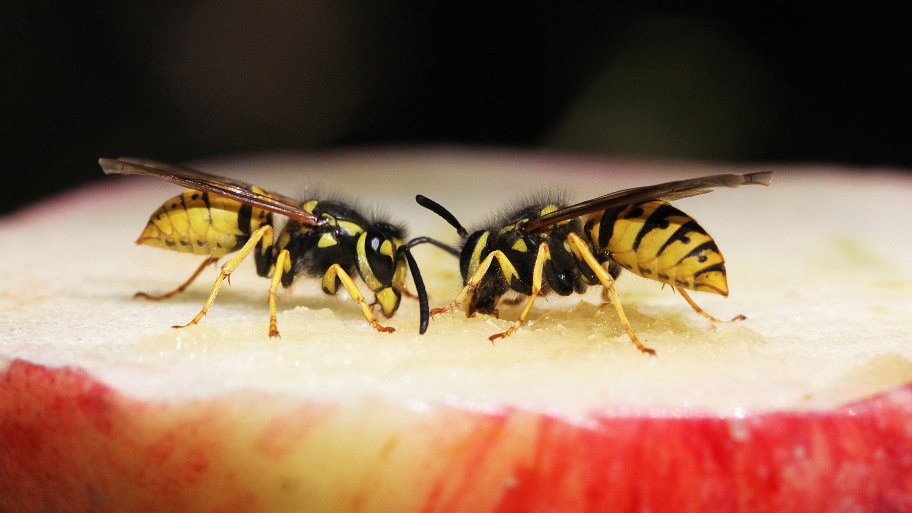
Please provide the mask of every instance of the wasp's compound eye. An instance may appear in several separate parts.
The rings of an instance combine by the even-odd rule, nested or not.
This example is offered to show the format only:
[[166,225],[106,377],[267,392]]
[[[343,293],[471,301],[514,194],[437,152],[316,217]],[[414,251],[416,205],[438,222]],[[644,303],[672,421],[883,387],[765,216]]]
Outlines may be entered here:
[[365,234],[365,244],[364,249],[367,262],[374,277],[382,284],[387,285],[391,284],[393,278],[395,265],[394,260],[394,250],[393,243],[378,231],[370,230]]

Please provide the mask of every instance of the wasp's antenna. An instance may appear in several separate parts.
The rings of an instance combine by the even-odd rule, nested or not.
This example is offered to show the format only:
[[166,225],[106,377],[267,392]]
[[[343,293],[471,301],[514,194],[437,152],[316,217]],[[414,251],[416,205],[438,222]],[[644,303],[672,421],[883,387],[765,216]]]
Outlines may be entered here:
[[420,244],[429,243],[437,247],[446,251],[456,257],[460,256],[460,252],[459,248],[449,245],[428,237],[416,237],[407,243],[406,246],[410,248]]
[[444,219],[455,228],[460,236],[464,239],[468,237],[468,232],[458,221],[452,213],[436,202],[422,195],[416,195],[416,200],[418,204],[432,211]]
[[407,245],[401,247],[409,266],[417,291],[419,302],[419,307],[420,315],[419,334],[422,335],[426,332],[429,322],[429,302],[425,286],[417,264],[411,252],[410,247]]
[[459,256],[459,249],[428,237],[418,237],[399,247],[399,251],[403,252],[407,261],[416,287],[419,303],[420,319],[419,330],[419,334],[424,334],[428,328],[429,320],[429,302],[425,286],[417,264],[411,252],[411,248],[420,244],[429,243],[450,253],[455,256]]

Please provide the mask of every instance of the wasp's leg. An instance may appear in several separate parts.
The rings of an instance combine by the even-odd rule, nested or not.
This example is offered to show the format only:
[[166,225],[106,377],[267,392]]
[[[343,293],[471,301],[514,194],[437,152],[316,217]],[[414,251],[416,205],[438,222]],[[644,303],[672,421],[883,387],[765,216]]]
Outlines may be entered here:
[[746,316],[742,315],[738,315],[727,321],[720,320],[709,314],[699,307],[682,288],[674,287],[697,313],[713,322],[719,323],[728,322],[733,322],[745,320]]
[[532,292],[528,301],[522,311],[519,317],[505,332],[496,334],[489,337],[492,342],[499,338],[504,338],[515,332],[524,322],[537,296],[541,294],[541,289],[543,269],[544,263],[551,259],[548,244],[544,242],[540,244],[534,267],[532,285]]
[[276,302],[278,298],[277,290],[281,282],[282,275],[291,270],[290,254],[286,248],[277,257],[274,268],[274,272],[268,292],[268,302],[270,309],[269,337],[281,337],[277,329],[276,310]]
[[391,333],[395,331],[393,327],[385,327],[380,324],[363,296],[356,285],[350,277],[339,264],[334,264],[325,272],[322,282],[323,291],[328,294],[334,295],[336,292],[336,277],[340,280],[352,299],[359,305],[368,323],[378,331],[382,332]]
[[250,238],[235,256],[222,265],[220,273],[216,279],[209,297],[201,311],[188,323],[184,325],[176,325],[171,327],[178,328],[182,328],[197,324],[207,313],[214,301],[217,295],[223,281],[228,277],[230,285],[230,275],[238,266],[251,252],[263,236],[271,237],[273,229],[271,225],[265,225],[256,230],[250,237]]
[[503,252],[499,250],[495,250],[488,255],[480,264],[463,289],[451,303],[445,307],[432,309],[430,313],[432,316],[452,311],[456,309],[467,299],[468,295],[478,287],[482,279],[488,270],[493,260],[496,258],[500,264],[504,276],[509,283],[518,278],[518,272]]
[[157,301],[167,299],[175,295],[184,291],[201,273],[206,266],[217,262],[219,258],[210,256],[202,263],[192,275],[192,276],[176,289],[168,293],[160,295],[151,295],[141,291],[134,294],[134,298],[143,298],[149,300]]
[[654,350],[643,345],[633,331],[625,314],[622,307],[619,296],[614,286],[614,280],[606,270],[597,261],[586,243],[576,233],[570,233],[568,237],[571,247],[575,249],[574,253],[586,263],[599,279],[605,289],[609,291],[620,320],[628,336],[638,349],[642,352],[652,355],[656,354]]

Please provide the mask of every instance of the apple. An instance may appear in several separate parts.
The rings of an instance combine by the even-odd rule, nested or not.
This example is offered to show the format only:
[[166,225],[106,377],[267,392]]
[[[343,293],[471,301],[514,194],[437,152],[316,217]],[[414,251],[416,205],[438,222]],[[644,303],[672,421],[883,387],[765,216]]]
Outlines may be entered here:
[[[507,327],[523,305],[501,307],[501,318],[448,314],[434,318],[426,335],[418,336],[417,302],[404,299],[389,335],[372,330],[348,296],[326,297],[314,281],[303,279],[281,297],[278,321],[282,339],[268,338],[267,281],[256,277],[251,261],[243,263],[201,324],[176,331],[168,326],[188,321],[203,304],[216,273],[212,268],[184,293],[163,303],[130,299],[135,291],[165,292],[183,281],[200,262],[189,257],[131,244],[153,210],[180,189],[150,178],[100,177],[99,182],[30,207],[0,221],[0,262],[5,273],[0,302],[0,512],[217,511],[501,512],[568,511],[911,511],[912,492],[912,275],[907,264],[912,178],[895,172],[779,166],[772,187],[735,189],[675,202],[713,235],[728,263],[730,299],[694,294],[694,300],[716,317],[748,316],[741,323],[714,325],[694,314],[681,298],[648,280],[622,274],[617,287],[634,331],[659,354],[650,358],[636,350],[597,290],[577,297],[539,299],[525,327],[493,345],[486,337]],[[409,222],[412,234],[456,239],[447,225],[412,202],[418,192],[445,203],[467,225],[483,222],[493,211],[536,188],[567,188],[578,200],[617,189],[730,169],[448,149],[251,158],[199,164],[201,168],[305,197],[314,184],[337,189]],[[461,288],[455,259],[431,247],[415,248],[434,307],[447,303]]]

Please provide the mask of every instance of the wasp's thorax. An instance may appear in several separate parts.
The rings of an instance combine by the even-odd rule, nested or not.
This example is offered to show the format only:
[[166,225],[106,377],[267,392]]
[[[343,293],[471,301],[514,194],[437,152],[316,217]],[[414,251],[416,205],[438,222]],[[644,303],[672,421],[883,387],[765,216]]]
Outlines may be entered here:
[[588,286],[597,283],[597,278],[571,251],[567,238],[570,233],[582,234],[582,222],[576,218],[533,232],[523,229],[530,219],[557,210],[561,206],[552,202],[524,207],[504,217],[499,227],[475,231],[466,238],[460,257],[460,269],[465,285],[491,253],[497,251],[503,256],[484,277],[473,294],[469,306],[470,312],[493,313],[499,298],[510,290],[526,295],[533,294],[534,270],[541,245],[547,244],[549,257],[542,267],[542,291],[566,295],[583,292]]
[[337,265],[349,275],[358,274],[375,295],[384,315],[391,316],[398,308],[407,270],[405,258],[396,250],[403,244],[404,229],[383,221],[371,221],[346,205],[338,202],[313,200],[304,203],[303,208],[316,214],[326,224],[310,227],[304,226],[294,221],[288,221],[272,249],[263,247],[263,263],[274,261],[274,255],[286,248],[290,252],[291,271],[282,276],[282,284],[289,287],[297,275],[305,275],[324,278],[323,291],[333,294],[338,285],[338,277],[326,274],[332,265]]

